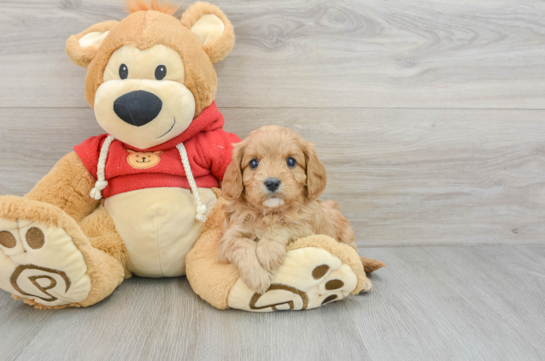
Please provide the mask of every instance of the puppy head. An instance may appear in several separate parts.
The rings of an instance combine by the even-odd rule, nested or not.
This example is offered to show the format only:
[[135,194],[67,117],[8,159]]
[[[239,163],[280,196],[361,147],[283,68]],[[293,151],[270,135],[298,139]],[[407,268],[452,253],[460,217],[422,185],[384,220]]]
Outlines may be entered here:
[[254,131],[242,142],[236,145],[233,154],[233,159],[226,171],[223,182],[223,194],[227,199],[234,200],[242,198],[255,207],[268,209],[275,208],[285,205],[291,205],[318,198],[325,189],[326,185],[326,172],[324,167],[317,157],[312,144],[306,141],[289,129],[277,126],[267,126]]

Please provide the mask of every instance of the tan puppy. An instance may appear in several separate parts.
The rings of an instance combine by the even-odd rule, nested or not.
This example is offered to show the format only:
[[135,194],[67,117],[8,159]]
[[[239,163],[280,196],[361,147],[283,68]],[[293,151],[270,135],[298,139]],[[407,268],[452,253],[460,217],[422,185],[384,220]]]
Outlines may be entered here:
[[310,235],[321,234],[327,235],[356,249],[354,233],[348,221],[339,211],[334,201],[321,202],[317,199],[326,188],[326,170],[317,157],[312,144],[290,130],[279,126],[265,126],[253,132],[243,141],[235,146],[233,159],[224,176],[222,189],[224,197],[231,202],[226,207],[226,218],[223,237],[218,244],[218,256],[220,261],[233,263],[239,270],[242,278],[248,287],[257,292],[263,292],[270,286],[272,275],[284,261],[286,250],[286,245],[290,242]]

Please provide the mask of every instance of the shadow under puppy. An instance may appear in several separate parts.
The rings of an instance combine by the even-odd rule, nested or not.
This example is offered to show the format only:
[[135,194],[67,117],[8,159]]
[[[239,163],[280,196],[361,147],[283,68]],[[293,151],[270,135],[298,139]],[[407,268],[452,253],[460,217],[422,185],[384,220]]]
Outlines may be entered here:
[[[290,242],[308,236],[318,234],[326,235],[357,250],[354,234],[349,222],[339,211],[336,203],[331,200],[323,202],[317,199],[326,188],[327,177],[325,168],[316,155],[313,145],[289,129],[278,126],[266,126],[252,132],[245,140],[235,146],[232,161],[227,169],[223,179],[222,194],[229,202],[225,207],[226,218],[224,226],[224,234],[218,245],[218,257],[220,261],[233,263],[239,270],[242,279],[249,288],[260,293],[266,291],[271,283],[274,272],[282,265],[286,254],[286,245]],[[384,266],[382,262],[361,257],[366,273]]]

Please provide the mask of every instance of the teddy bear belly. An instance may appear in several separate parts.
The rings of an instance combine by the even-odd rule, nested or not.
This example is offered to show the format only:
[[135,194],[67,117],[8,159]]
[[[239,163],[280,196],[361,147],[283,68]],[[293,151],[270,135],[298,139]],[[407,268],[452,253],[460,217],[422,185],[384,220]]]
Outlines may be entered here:
[[[121,237],[125,244],[129,254],[128,269],[136,275],[144,277],[172,277],[185,275],[185,258],[198,238],[202,223],[195,220],[196,212],[196,202],[190,190],[181,188],[150,188],[118,194],[106,199],[104,205],[109,214],[112,218]],[[209,212],[218,200],[211,189],[205,188],[199,188],[199,193],[202,203],[206,205]]]

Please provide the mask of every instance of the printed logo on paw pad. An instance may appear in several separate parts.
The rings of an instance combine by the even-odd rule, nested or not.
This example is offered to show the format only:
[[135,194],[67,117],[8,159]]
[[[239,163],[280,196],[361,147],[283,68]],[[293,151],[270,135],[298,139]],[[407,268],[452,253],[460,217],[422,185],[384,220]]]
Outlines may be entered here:
[[[254,293],[249,304],[249,308],[253,310],[262,310],[270,307],[273,311],[284,310],[295,310],[293,309],[303,310],[307,309],[309,302],[309,297],[307,293],[294,287],[278,283],[273,283],[263,294]],[[329,265],[324,264],[314,268],[311,274],[316,281],[324,278],[330,269]],[[339,279],[331,279],[325,283],[325,291],[335,291],[344,287],[344,282]],[[338,299],[338,295],[334,294],[330,294],[329,296],[325,297],[321,303],[323,305]],[[260,299],[262,302],[259,304]]]
[[15,290],[25,296],[30,296],[39,298],[44,301],[49,302],[55,301],[59,299],[46,291],[59,287],[59,291],[67,293],[71,285],[71,282],[66,273],[62,271],[34,265],[19,265],[12,274],[10,280],[11,284]]
[[286,305],[289,307],[289,310],[293,310],[295,306],[292,300],[280,302],[259,306],[256,305],[260,298],[268,293],[272,291],[278,290],[282,290],[290,292],[297,295],[301,298],[302,304],[301,310],[307,309],[308,303],[308,297],[306,293],[293,287],[282,284],[273,284],[262,294],[255,293],[251,299],[249,305],[250,309],[258,310],[263,309],[270,307],[275,311],[277,311],[279,306]]

